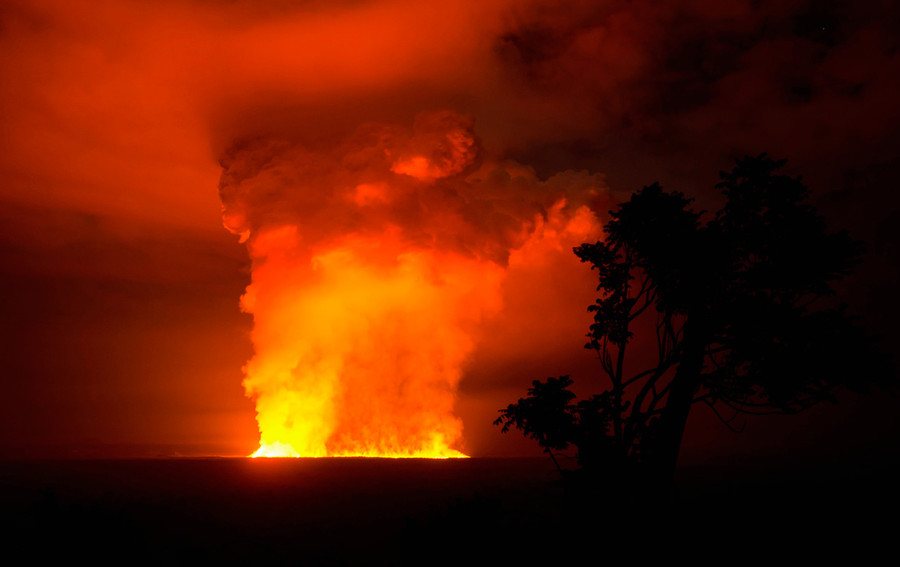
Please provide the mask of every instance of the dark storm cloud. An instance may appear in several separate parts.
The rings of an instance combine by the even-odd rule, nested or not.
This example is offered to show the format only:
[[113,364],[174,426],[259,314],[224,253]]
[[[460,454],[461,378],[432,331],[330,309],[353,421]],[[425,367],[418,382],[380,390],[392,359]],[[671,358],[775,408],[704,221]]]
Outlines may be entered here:
[[[577,10],[546,9],[523,13],[515,25],[498,39],[498,56],[507,63],[510,80],[519,82],[523,89],[575,109],[548,138],[576,139],[603,152],[616,153],[616,144],[649,154],[710,157],[711,150],[723,155],[768,151],[797,160],[838,159],[875,162],[891,156],[899,113],[893,101],[898,94],[896,10],[884,3],[792,2],[727,2],[649,3],[582,3]],[[848,149],[855,153],[852,157],[838,155]],[[530,148],[524,144],[518,150],[527,153]]]

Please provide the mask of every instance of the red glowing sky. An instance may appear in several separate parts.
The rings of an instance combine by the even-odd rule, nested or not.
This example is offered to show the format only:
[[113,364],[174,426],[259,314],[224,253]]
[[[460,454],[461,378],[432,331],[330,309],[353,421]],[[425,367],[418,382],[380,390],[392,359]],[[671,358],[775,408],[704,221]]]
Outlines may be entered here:
[[[250,280],[247,250],[223,227],[218,190],[223,155],[242,140],[285,137],[305,147],[332,147],[367,122],[412,125],[420,112],[446,109],[470,118],[486,159],[515,163],[534,184],[529,191],[574,191],[591,179],[610,204],[653,180],[698,198],[699,207],[714,208],[716,173],[735,157],[763,152],[789,159],[790,173],[802,173],[833,227],[847,227],[870,248],[867,262],[846,286],[859,313],[892,344],[898,266],[896,184],[900,164],[900,52],[896,33],[900,12],[889,2],[695,0],[683,2],[457,0],[437,3],[405,0],[305,1],[7,1],[0,8],[0,297],[4,393],[0,407],[0,447],[5,453],[63,455],[248,454],[257,444],[253,404],[243,396],[241,367],[252,354],[249,317],[238,310],[238,299]],[[457,404],[469,453],[479,455],[528,454],[533,447],[491,426],[496,410],[523,394],[532,379],[567,373],[588,380],[593,371],[591,353],[581,349],[593,290],[592,274],[573,260],[524,271],[510,281],[504,316],[494,321],[466,367]],[[837,440],[897,431],[896,418],[861,412],[850,406],[777,424],[801,443],[835,433]],[[692,435],[694,451],[764,445],[776,425],[762,424],[738,440],[699,418]]]

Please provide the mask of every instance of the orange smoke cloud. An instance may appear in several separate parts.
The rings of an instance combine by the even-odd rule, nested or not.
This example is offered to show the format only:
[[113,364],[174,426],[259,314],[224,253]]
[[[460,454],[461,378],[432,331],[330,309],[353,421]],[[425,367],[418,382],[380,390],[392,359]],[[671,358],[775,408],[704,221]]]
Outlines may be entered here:
[[510,264],[549,253],[570,254],[570,246],[599,234],[599,223],[584,201],[596,197],[602,184],[588,175],[583,184],[566,183],[569,192],[553,189],[553,181],[539,182],[528,169],[484,160],[470,118],[450,111],[420,113],[411,132],[398,126],[364,124],[354,135],[328,149],[310,150],[292,142],[260,139],[235,145],[223,160],[221,190],[225,226],[246,241],[252,261],[252,281],[242,299],[242,308],[254,316],[253,342],[256,354],[245,366],[245,393],[255,399],[261,438],[260,456],[387,456],[448,457],[461,455],[462,423],[454,414],[456,391],[467,362],[477,346],[482,323],[502,310],[504,281]]

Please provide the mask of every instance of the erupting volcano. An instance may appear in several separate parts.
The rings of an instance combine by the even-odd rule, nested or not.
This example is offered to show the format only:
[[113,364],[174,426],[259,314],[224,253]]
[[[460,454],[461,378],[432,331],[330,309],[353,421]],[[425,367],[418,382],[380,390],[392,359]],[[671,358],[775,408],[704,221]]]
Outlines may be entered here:
[[454,415],[455,392],[478,341],[481,325],[503,307],[504,281],[509,266],[536,254],[570,254],[570,247],[600,234],[599,222],[584,201],[599,194],[599,180],[558,190],[552,179],[539,182],[531,171],[516,164],[495,162],[486,157],[474,134],[472,119],[450,111],[420,113],[412,129],[380,124],[364,124],[342,141],[312,150],[295,141],[262,137],[235,143],[223,159],[220,189],[225,227],[246,242],[252,263],[252,280],[241,300],[242,309],[253,315],[253,358],[244,366],[246,394],[255,399],[261,446],[254,456],[289,456],[462,457],[462,421]]

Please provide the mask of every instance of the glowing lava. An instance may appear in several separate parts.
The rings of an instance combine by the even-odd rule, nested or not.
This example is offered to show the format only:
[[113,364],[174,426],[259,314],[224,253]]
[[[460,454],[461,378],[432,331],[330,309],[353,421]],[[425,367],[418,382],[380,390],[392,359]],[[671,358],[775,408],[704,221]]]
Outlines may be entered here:
[[489,262],[431,251],[403,249],[399,238],[388,233],[375,237],[349,236],[333,248],[304,258],[304,249],[295,229],[287,227],[261,235],[250,248],[260,261],[241,304],[245,310],[254,314],[253,342],[257,353],[245,368],[245,389],[256,400],[261,437],[261,455],[329,456],[451,457],[464,455],[450,447],[460,440],[462,426],[453,413],[454,396],[464,362],[472,349],[471,329],[482,315],[498,308],[501,268]]

